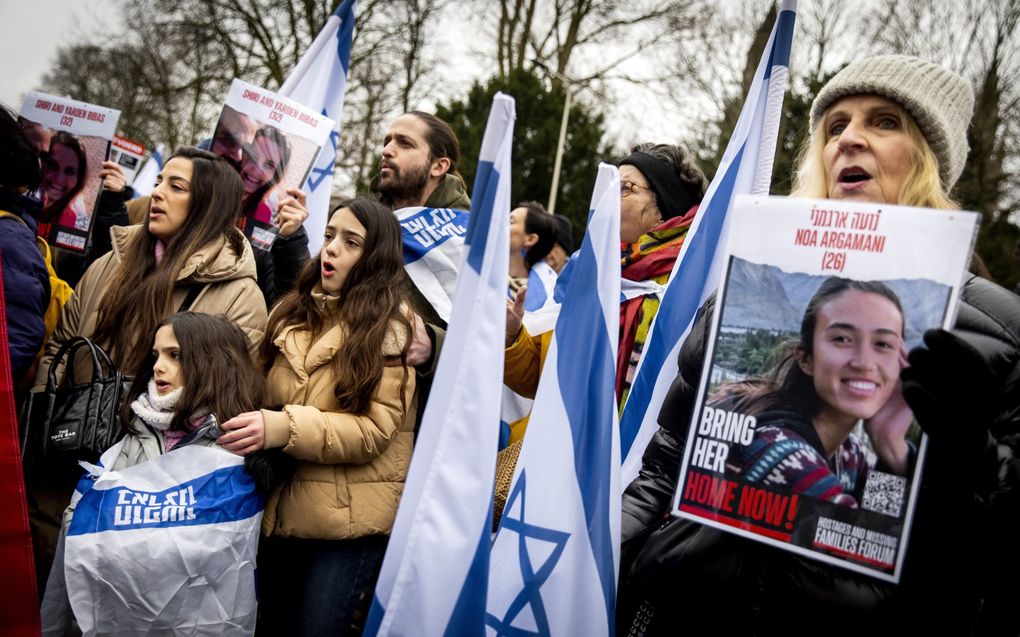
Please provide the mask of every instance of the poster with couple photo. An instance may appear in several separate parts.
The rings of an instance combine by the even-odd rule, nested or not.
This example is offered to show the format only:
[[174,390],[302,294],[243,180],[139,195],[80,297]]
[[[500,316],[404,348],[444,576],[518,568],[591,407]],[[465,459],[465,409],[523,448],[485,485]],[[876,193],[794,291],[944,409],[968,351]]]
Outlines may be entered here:
[[973,213],[837,201],[740,196],[732,206],[724,267],[705,363],[673,505],[673,514],[891,582],[899,581],[927,443],[900,390],[899,373],[907,363],[907,352],[921,343],[925,330],[953,325],[960,287],[976,234],[978,216]]
[[87,249],[95,208],[103,185],[99,173],[109,153],[120,112],[113,109],[31,91],[26,97],[19,115],[19,123],[39,154],[42,180],[35,196],[40,200],[39,233],[51,246],[75,252],[83,252]]
[[213,136],[211,151],[231,162],[239,172],[244,188],[242,211],[243,230],[253,245],[267,250],[271,248],[278,234],[274,217],[279,203],[287,197],[287,190],[301,188],[334,127],[332,120],[285,97],[235,78],[230,88]]

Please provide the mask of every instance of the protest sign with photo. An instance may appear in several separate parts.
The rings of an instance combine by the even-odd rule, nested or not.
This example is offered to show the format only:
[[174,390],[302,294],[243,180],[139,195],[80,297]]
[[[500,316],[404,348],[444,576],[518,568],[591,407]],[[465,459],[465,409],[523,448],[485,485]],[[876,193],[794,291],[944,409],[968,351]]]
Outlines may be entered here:
[[919,344],[926,329],[952,326],[963,276],[976,234],[977,214],[854,202],[741,196],[735,200],[723,278],[673,508],[674,514],[888,581],[899,581],[927,443],[900,391],[899,378],[909,349]]
[[285,97],[235,78],[230,88],[213,136],[211,151],[231,162],[238,169],[244,186],[243,213],[244,231],[254,246],[269,250],[277,236],[274,216],[279,202],[287,196],[287,189],[301,187],[314,164],[322,147],[328,140],[334,125],[332,120]]
[[87,246],[95,208],[103,184],[98,175],[107,157],[120,114],[118,110],[36,92],[29,92],[19,114],[19,122],[39,154],[42,170],[42,181],[37,192],[42,208],[39,218],[39,232],[52,246],[83,253]]
[[110,160],[118,164],[123,172],[126,184],[132,184],[137,176],[145,157],[145,146],[138,142],[117,135],[113,137]]

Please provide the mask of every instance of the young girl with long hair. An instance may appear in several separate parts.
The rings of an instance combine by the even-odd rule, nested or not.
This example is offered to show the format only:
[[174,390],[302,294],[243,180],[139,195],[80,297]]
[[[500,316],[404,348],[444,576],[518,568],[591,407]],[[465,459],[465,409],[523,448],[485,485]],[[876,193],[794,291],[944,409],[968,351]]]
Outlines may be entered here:
[[266,504],[260,550],[260,626],[269,634],[344,634],[350,626],[358,598],[365,593],[385,550],[409,465],[413,440],[415,383],[406,361],[411,332],[404,282],[400,227],[389,208],[360,197],[335,209],[326,227],[323,249],[300,274],[296,290],[284,297],[272,314],[263,353],[267,375],[266,409],[244,414],[224,423],[223,447],[244,454],[263,448],[280,448],[299,462],[292,478],[271,493]]
[[[221,432],[217,422],[257,408],[263,398],[265,381],[251,357],[247,338],[236,325],[221,317],[192,312],[181,312],[161,321],[133,373],[133,380],[120,414],[124,437],[114,459],[104,470],[121,471],[191,444],[211,447],[216,446]],[[64,634],[72,617],[65,580],[64,559],[73,555],[58,548],[44,596],[42,612],[45,634]],[[256,483],[267,475],[267,459],[263,453],[246,456],[248,471],[257,474]],[[192,549],[177,559],[188,559],[189,568],[200,569],[206,564],[201,551]],[[146,599],[144,592],[113,589],[120,596],[142,595],[133,602],[145,607],[155,603],[155,599]],[[200,572],[212,592],[217,587],[215,565],[209,565],[211,572]],[[62,527],[65,534],[74,516],[74,506],[65,509]],[[124,558],[111,555],[100,560],[105,564],[115,564]],[[254,596],[254,579],[246,585],[241,581],[237,590],[247,589]],[[237,599],[240,608],[254,607],[254,601]],[[225,599],[225,611],[229,617],[234,609]],[[134,617],[121,617],[127,627]],[[161,552],[154,546],[151,554],[156,555]],[[151,541],[159,543],[158,532]],[[223,582],[233,592],[232,583]]]
[[[255,408],[262,402],[265,382],[252,360],[246,338],[237,326],[221,317],[188,311],[175,314],[161,322],[155,332],[150,351],[146,351],[136,370],[121,413],[121,422],[125,435],[138,444],[126,444],[120,459],[125,459],[135,447],[142,447],[147,456],[153,456],[153,451],[167,452],[207,422],[207,417],[212,414],[222,421]],[[216,443],[213,435],[206,444]]]

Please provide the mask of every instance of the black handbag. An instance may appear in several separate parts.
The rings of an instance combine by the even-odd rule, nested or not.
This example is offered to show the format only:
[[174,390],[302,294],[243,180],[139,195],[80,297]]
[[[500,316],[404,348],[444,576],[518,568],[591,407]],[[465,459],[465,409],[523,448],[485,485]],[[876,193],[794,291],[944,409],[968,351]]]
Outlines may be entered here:
[[[46,389],[29,395],[25,411],[25,429],[22,442],[23,456],[26,449],[38,449],[41,443],[41,459],[70,458],[95,462],[103,452],[119,440],[122,434],[118,415],[122,397],[126,391],[129,379],[120,373],[103,349],[87,338],[78,336],[65,343],[51,361]],[[92,356],[92,379],[77,383],[74,374],[74,356],[80,348],[86,348]],[[66,359],[65,381],[58,386],[55,372]]]

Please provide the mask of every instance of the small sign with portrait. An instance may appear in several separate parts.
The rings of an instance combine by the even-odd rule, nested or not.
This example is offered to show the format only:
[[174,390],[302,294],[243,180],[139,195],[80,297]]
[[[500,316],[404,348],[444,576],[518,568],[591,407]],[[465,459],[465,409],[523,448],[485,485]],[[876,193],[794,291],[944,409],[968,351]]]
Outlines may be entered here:
[[39,233],[51,246],[83,254],[87,248],[96,206],[101,192],[102,181],[98,174],[108,156],[120,114],[118,110],[31,91],[26,97],[19,115],[19,123],[39,155],[42,180],[35,194],[40,203]]
[[244,188],[242,208],[242,229],[253,245],[268,250],[276,240],[278,233],[274,218],[279,202],[285,198],[287,189],[299,188],[303,185],[319,154],[333,130],[334,121],[277,93],[234,78],[215,130],[210,150],[229,161],[239,172]]
[[925,330],[953,325],[962,279],[976,236],[978,215],[970,212],[921,209],[847,201],[738,196],[732,207],[723,273],[696,404],[687,439],[673,509],[673,514],[891,582],[899,581],[924,461],[926,440],[902,394],[899,379],[910,349],[920,344]]
[[145,146],[138,142],[118,135],[113,137],[110,160],[118,164],[123,172],[126,184],[132,184],[137,176],[145,159]]

